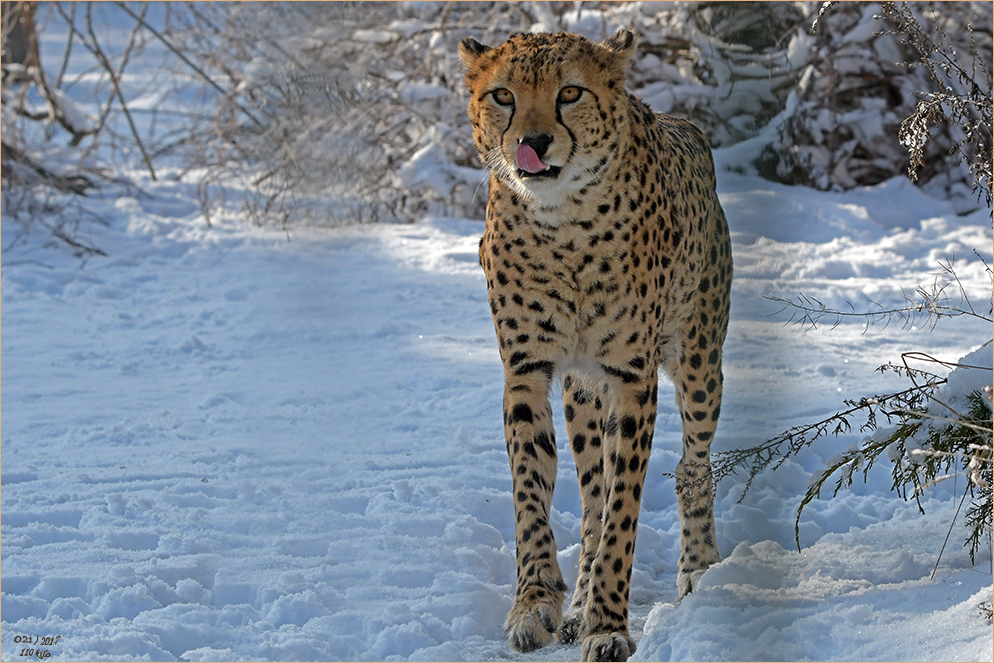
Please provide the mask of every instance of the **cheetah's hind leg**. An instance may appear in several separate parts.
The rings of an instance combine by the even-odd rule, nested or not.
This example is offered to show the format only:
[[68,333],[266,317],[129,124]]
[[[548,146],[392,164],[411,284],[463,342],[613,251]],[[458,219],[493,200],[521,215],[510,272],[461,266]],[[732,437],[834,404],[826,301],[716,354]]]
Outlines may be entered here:
[[[686,595],[697,591],[702,577],[707,569],[700,569],[693,571],[679,571],[677,579],[678,597],[678,601],[682,600]],[[717,560],[710,563],[714,563],[721,560]]]

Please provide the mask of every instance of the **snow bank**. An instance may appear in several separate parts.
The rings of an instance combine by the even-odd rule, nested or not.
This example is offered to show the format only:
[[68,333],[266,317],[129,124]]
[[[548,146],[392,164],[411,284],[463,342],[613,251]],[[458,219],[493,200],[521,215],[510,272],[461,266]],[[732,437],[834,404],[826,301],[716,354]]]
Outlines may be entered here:
[[976,391],[983,392],[992,388],[992,365],[994,365],[994,355],[990,341],[962,358],[957,362],[958,366],[949,373],[947,384],[942,387],[939,397],[953,406],[966,409],[967,404],[966,397]]
[[[873,525],[868,532],[855,529],[852,533],[827,536],[801,553],[786,550],[772,541],[738,545],[731,555],[705,573],[698,592],[685,598],[679,606],[659,602],[649,613],[634,660],[746,660],[769,661],[831,660],[980,661],[989,658],[992,647],[990,625],[978,617],[977,604],[991,600],[991,587],[976,583],[978,570],[964,569],[933,581],[928,580],[937,550],[921,550],[908,536],[908,520]],[[918,532],[941,533],[951,514],[915,521]],[[869,533],[872,545],[864,543]]]

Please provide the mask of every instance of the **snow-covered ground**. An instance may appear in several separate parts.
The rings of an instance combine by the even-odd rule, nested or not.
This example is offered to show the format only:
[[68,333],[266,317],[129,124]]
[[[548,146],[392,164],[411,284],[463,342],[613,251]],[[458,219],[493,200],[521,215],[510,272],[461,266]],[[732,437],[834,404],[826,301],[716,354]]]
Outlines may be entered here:
[[[140,169],[127,173],[139,186],[107,186],[82,202],[80,237],[108,254],[82,261],[46,244],[44,227],[2,223],[2,590],[0,660],[18,661],[43,652],[59,660],[574,660],[580,648],[555,646],[525,655],[510,653],[500,631],[515,588],[513,510],[501,418],[502,373],[476,252],[481,220],[425,217],[414,224],[277,231],[231,215],[204,223],[194,180],[163,167],[154,183]],[[994,637],[977,604],[993,599],[989,549],[970,565],[961,515],[931,581],[930,577],[965,485],[963,476],[930,489],[924,498],[926,516],[891,493],[888,468],[879,467],[848,491],[810,503],[800,524],[802,552],[793,545],[795,512],[814,472],[860,437],[858,433],[817,443],[774,473],[762,474],[741,502],[741,477],[720,484],[715,516],[723,561],[705,574],[700,591],[675,605],[678,526],[672,472],[680,446],[679,416],[665,385],[645,490],[632,585],[632,628],[639,660],[992,660]],[[974,249],[991,264],[992,228],[986,210],[961,217],[902,178],[841,194],[773,184],[741,170],[749,145],[718,150],[720,196],[733,232],[736,271],[725,370],[725,401],[714,451],[758,444],[793,425],[822,419],[843,407],[842,400],[907,387],[902,378],[873,370],[913,349],[953,362],[990,339],[990,326],[972,319],[943,320],[934,331],[846,323],[804,331],[765,296],[808,295],[834,307],[899,304],[904,289],[930,285],[948,259],[978,308],[988,307],[991,281]],[[573,584],[579,550],[579,497],[560,413],[560,477],[551,518],[567,583]]]
[[[514,589],[513,514],[500,414],[501,370],[476,252],[480,221],[448,219],[283,234],[236,222],[208,228],[201,219],[193,184],[167,180],[136,192],[109,190],[86,205],[108,223],[91,231],[108,257],[81,262],[30,240],[14,243],[16,225],[4,223],[3,305],[2,568],[2,658],[19,661],[25,636],[58,637],[52,659],[321,660],[578,658],[578,648],[553,647],[522,658],[508,651],[500,631]],[[774,474],[763,475],[741,504],[735,478],[720,485],[717,524],[723,562],[706,574],[700,592],[674,606],[678,526],[671,472],[679,445],[678,417],[671,399],[664,396],[643,504],[632,589],[633,623],[641,659],[990,660],[993,635],[976,604],[992,597],[990,564],[971,566],[956,528],[933,581],[928,580],[963,484],[944,484],[929,492],[926,517],[891,494],[886,470],[804,511],[801,554],[792,546],[794,511],[813,471],[857,437],[821,444]],[[959,218],[903,180],[847,194],[818,193],[723,171],[719,188],[734,234],[737,270],[726,366],[726,401],[715,449],[753,444],[840,408],[842,398],[902,386],[872,369],[912,348],[954,361],[981,343],[988,329],[960,319],[930,332],[864,331],[859,323],[809,331],[785,324],[765,295],[804,292],[830,304],[866,296],[887,303],[906,287],[929,282],[940,258],[956,256],[959,276],[980,303],[990,285],[970,250],[990,251],[992,230],[984,213]],[[579,549],[579,507],[570,454],[563,444],[553,523],[569,583]]]

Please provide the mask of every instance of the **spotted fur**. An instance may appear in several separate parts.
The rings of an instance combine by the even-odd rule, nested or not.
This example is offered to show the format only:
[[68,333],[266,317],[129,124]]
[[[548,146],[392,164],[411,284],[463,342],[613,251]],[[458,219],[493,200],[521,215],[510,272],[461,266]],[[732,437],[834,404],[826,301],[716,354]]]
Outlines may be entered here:
[[[722,346],[728,321],[732,264],[727,224],[716,194],[713,162],[706,138],[688,122],[658,114],[624,89],[624,71],[637,45],[634,33],[623,30],[599,44],[565,33],[517,35],[495,48],[467,39],[459,45],[471,97],[468,110],[477,150],[490,169],[486,229],[479,245],[505,376],[503,415],[515,501],[517,576],[515,600],[505,626],[511,647],[526,652],[550,643],[556,635],[565,643],[581,639],[583,660],[626,660],[636,649],[628,630],[628,599],[639,510],[656,417],[658,369],[662,368],[674,383],[683,425],[683,457],[676,469],[681,526],[678,596],[691,592],[703,571],[717,560],[708,451],[720,415]],[[567,433],[576,463],[582,503],[582,546],[577,584],[564,619],[562,612],[565,592],[549,517],[557,467],[556,446],[549,395],[553,377],[561,377]],[[547,169],[537,173],[525,172],[515,158],[526,145]]]

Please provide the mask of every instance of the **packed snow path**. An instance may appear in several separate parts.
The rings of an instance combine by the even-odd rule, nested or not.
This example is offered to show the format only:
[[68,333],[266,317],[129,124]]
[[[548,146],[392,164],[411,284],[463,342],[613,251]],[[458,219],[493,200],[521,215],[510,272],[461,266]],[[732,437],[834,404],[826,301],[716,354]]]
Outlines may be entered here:
[[[4,223],[2,377],[2,659],[24,660],[24,638],[59,638],[45,649],[53,660],[470,660],[579,659],[578,645],[514,656],[502,641],[501,626],[514,591],[513,510],[501,421],[502,374],[476,251],[481,222],[451,219],[285,234],[233,224],[208,229],[200,218],[193,185],[166,181],[139,194],[115,191],[85,204],[109,225],[88,231],[109,257],[81,262]],[[793,513],[813,471],[857,437],[826,443],[759,481],[741,504],[735,479],[720,485],[716,516],[723,563],[709,571],[699,593],[674,606],[678,526],[671,470],[679,457],[679,418],[666,384],[646,487],[632,584],[633,626],[641,659],[991,660],[993,636],[975,606],[991,599],[990,565],[971,567],[956,529],[933,582],[928,579],[955,505],[953,484],[931,491],[926,518],[891,494],[885,468],[835,499],[812,503],[802,522],[803,554],[793,550]],[[784,187],[725,172],[719,186],[735,239],[736,275],[726,370],[726,397],[716,450],[758,443],[795,424],[839,410],[842,399],[902,385],[872,370],[914,348],[953,361],[983,342],[990,329],[962,321],[922,334],[869,331],[856,324],[809,332],[788,325],[764,295],[806,293],[834,306],[864,296],[883,302],[899,300],[901,288],[929,282],[941,259],[956,257],[959,276],[981,303],[990,283],[971,250],[990,251],[992,231],[985,213],[958,218],[902,180],[843,195]],[[580,509],[572,462],[559,413],[560,472],[552,519],[567,583],[575,581]]]

